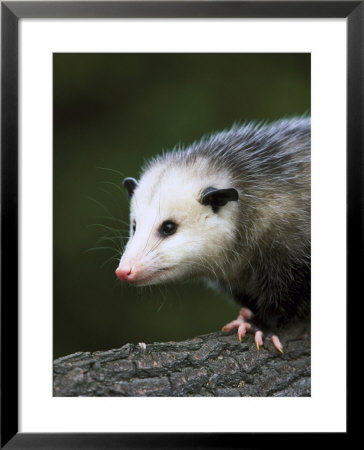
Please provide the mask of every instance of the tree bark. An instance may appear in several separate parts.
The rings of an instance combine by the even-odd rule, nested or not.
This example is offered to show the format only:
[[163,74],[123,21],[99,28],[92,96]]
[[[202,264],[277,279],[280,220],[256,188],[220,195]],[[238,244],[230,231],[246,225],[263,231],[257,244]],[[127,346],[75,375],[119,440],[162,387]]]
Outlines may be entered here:
[[279,336],[284,346],[284,354],[279,353],[267,339],[263,347],[257,352],[252,336],[246,336],[240,344],[235,331],[228,334],[221,332],[213,333],[185,341],[147,344],[127,344],[119,349],[99,352],[80,352],[54,360],[54,396],[246,396],[250,397],[283,396],[310,396],[310,333],[297,333],[285,332]]

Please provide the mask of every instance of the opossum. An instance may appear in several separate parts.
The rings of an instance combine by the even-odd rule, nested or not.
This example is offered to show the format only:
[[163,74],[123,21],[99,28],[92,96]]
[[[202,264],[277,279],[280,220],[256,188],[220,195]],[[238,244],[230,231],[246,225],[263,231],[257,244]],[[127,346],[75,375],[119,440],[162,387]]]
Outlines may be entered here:
[[231,129],[209,135],[185,148],[180,147],[152,159],[146,166],[139,180],[127,177],[123,182],[130,200],[130,237],[116,272],[117,278],[135,285],[148,285],[195,277],[203,277],[236,301],[241,307],[238,318],[222,328],[227,331],[237,328],[239,341],[249,331],[254,333],[257,350],[264,343],[263,338],[271,338],[275,347],[282,352],[282,345],[277,335],[282,328],[308,319],[310,315],[310,233],[310,117],[295,117],[268,123],[249,123],[234,125]]

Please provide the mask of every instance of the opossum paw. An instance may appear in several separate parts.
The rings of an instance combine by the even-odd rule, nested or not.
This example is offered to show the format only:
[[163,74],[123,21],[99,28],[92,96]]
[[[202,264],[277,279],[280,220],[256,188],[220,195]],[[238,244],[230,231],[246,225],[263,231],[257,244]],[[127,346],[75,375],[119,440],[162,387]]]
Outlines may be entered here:
[[247,319],[251,319],[253,315],[251,311],[247,308],[241,308],[237,319],[230,322],[223,327],[222,331],[228,332],[234,329],[238,328],[238,338],[240,342],[247,332],[254,332],[254,339],[256,347],[259,352],[261,346],[264,345],[264,339],[269,338],[271,339],[274,346],[277,350],[283,353],[283,347],[277,335],[270,333],[266,335],[260,330],[256,327],[247,321]]

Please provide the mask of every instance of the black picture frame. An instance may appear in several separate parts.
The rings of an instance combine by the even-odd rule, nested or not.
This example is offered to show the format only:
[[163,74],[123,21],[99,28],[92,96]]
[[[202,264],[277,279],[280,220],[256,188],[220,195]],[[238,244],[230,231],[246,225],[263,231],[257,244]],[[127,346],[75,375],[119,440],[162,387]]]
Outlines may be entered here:
[[[162,448],[255,448],[270,445],[279,440],[282,447],[281,435],[277,434],[244,434],[243,440],[240,433],[195,433],[136,433],[18,433],[18,201],[18,23],[21,18],[246,18],[347,18],[347,218],[347,301],[357,295],[355,283],[363,275],[363,204],[364,90],[364,1],[166,1],[91,1],[39,2],[1,1],[1,63],[2,67],[1,86],[1,253],[1,448],[18,449],[31,449]],[[286,434],[285,445],[297,445],[297,434]],[[348,433],[337,433],[336,442],[348,437]],[[302,444],[309,438],[308,433],[299,437]],[[316,434],[315,444],[319,444],[320,436]]]

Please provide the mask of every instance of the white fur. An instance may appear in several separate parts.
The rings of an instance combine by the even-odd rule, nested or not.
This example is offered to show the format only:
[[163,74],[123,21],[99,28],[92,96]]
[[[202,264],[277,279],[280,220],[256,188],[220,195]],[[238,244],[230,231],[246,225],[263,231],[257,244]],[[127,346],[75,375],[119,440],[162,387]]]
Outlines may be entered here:
[[[139,273],[135,284],[154,284],[170,280],[180,279],[195,275],[203,275],[214,279],[219,265],[212,263],[224,255],[224,249],[233,247],[233,218],[236,213],[237,202],[229,202],[215,214],[211,207],[200,203],[201,192],[208,187],[229,188],[230,175],[224,171],[212,172],[205,160],[201,159],[193,167],[175,166],[159,163],[151,167],[142,177],[132,196],[130,220],[132,225],[136,221],[136,233],[130,237],[118,267],[130,266]],[[177,230],[173,235],[163,238],[157,231],[165,220],[171,220],[177,224]]]

